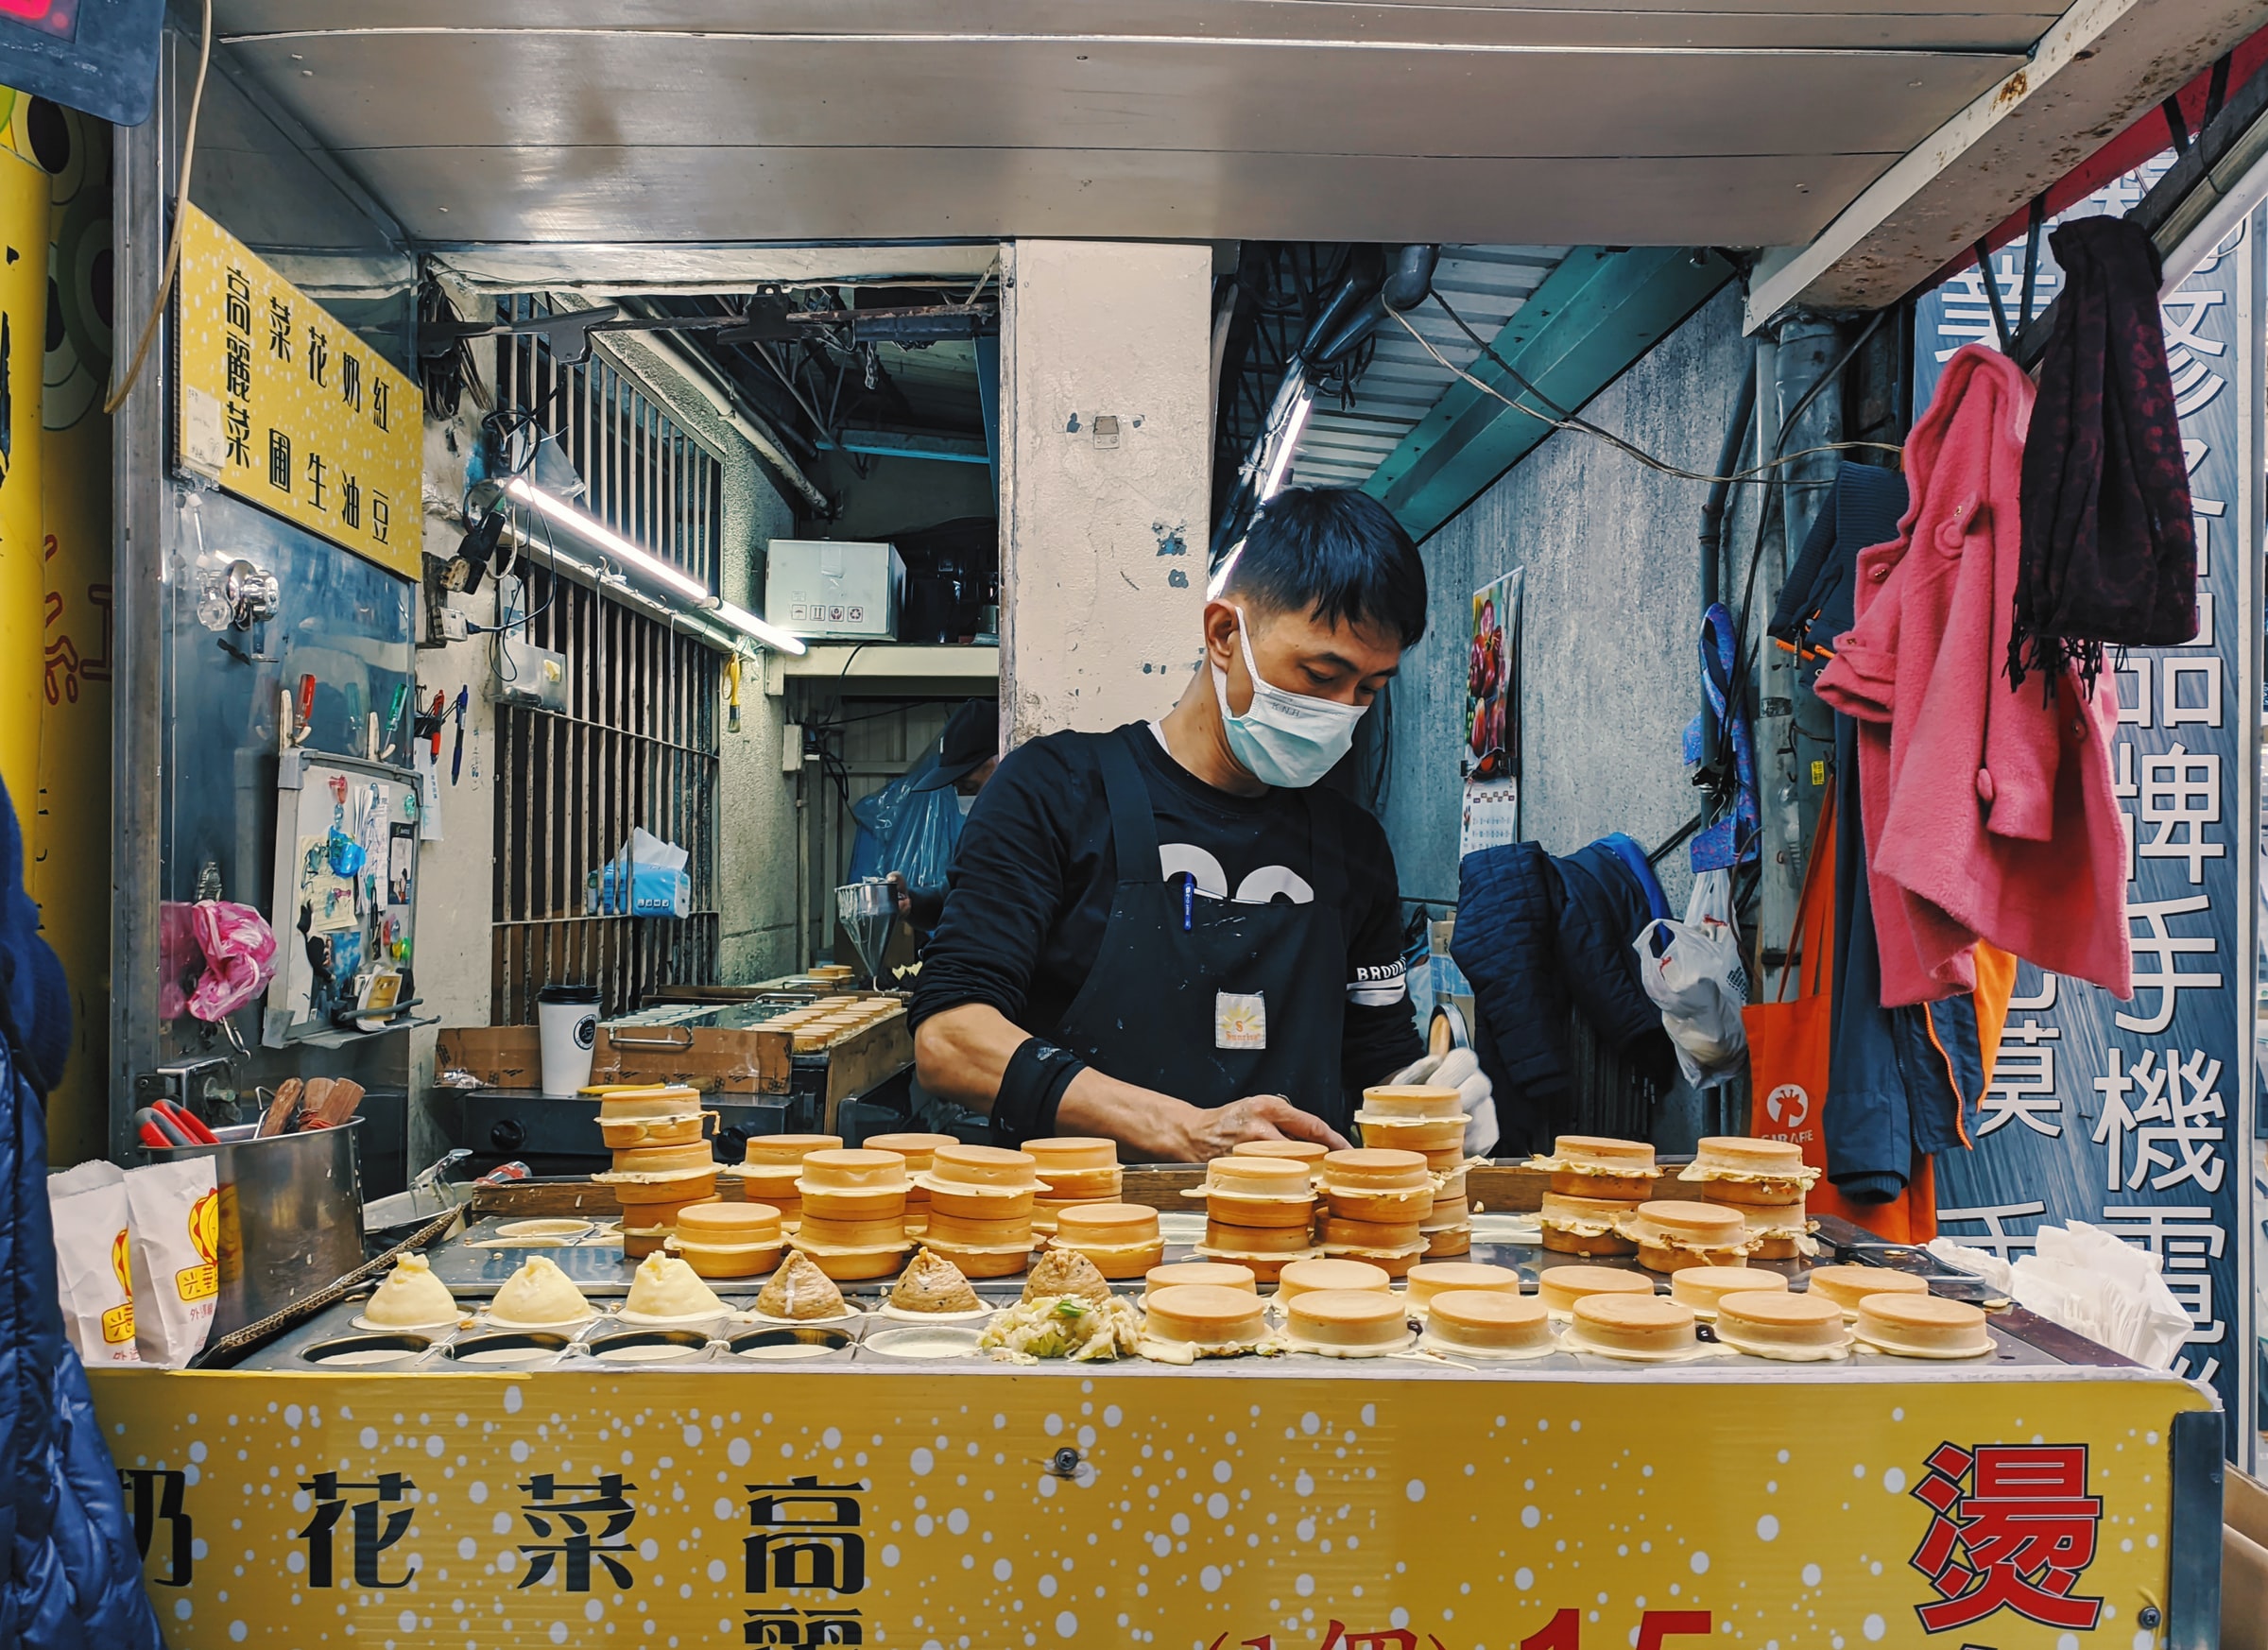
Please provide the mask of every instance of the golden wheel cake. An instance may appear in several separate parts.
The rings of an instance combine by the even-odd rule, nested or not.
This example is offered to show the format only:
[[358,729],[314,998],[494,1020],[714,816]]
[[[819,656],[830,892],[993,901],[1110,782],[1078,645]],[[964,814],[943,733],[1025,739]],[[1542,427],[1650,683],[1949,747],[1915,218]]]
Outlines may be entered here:
[[1826,1298],[1782,1291],[1727,1293],[1717,1300],[1715,1333],[1720,1342],[1740,1351],[1781,1361],[1823,1361],[1844,1357],[1853,1336],[1838,1305]]
[[673,1240],[677,1252],[698,1276],[709,1279],[750,1278],[770,1270],[780,1262],[784,1241],[782,1216],[774,1207],[758,1203],[712,1201],[689,1206],[678,1214]]
[[1613,1268],[1568,1265],[1544,1269],[1538,1276],[1538,1297],[1552,1312],[1569,1314],[1578,1300],[1601,1294],[1653,1295],[1652,1280],[1638,1273]]
[[1406,1349],[1412,1342],[1402,1300],[1392,1294],[1359,1290],[1308,1290],[1287,1299],[1284,1309],[1284,1340],[1294,1351],[1338,1357],[1383,1356]]
[[1321,1160],[1331,1149],[1320,1143],[1285,1139],[1241,1142],[1232,1148],[1231,1156],[1279,1158],[1300,1162],[1310,1170],[1311,1177],[1319,1182]]
[[1117,1196],[1123,1178],[1116,1154],[1116,1143],[1100,1137],[1052,1137],[1024,1142],[1021,1149],[1035,1160],[1036,1173],[1046,1188],[1045,1195],[1063,1201],[1110,1200]]
[[1144,1298],[1140,1347],[1143,1355],[1181,1362],[1192,1356],[1229,1356],[1259,1349],[1270,1340],[1261,1299],[1243,1291],[1202,1285],[1183,1285],[1160,1289]]
[[904,1160],[909,1182],[905,1209],[906,1229],[910,1235],[919,1235],[926,1225],[929,1210],[929,1193],[917,1177],[930,1170],[936,1148],[959,1143],[954,1136],[916,1132],[869,1136],[863,1143],[866,1149],[897,1152]]
[[1680,1269],[1672,1274],[1671,1298],[1692,1308],[1705,1319],[1714,1315],[1721,1298],[1735,1293],[1787,1292],[1786,1279],[1771,1271],[1743,1266],[1725,1267],[1694,1266]]
[[1385,1294],[1391,1291],[1391,1277],[1384,1268],[1366,1262],[1311,1258],[1287,1264],[1280,1275],[1277,1300],[1286,1303],[1302,1293],[1361,1291]]
[[1651,1196],[1658,1171],[1652,1143],[1610,1138],[1569,1135],[1555,1138],[1551,1155],[1529,1160],[1528,1166],[1551,1173],[1550,1190],[1562,1195],[1599,1199],[1640,1201]]
[[1488,1290],[1446,1290],[1435,1296],[1429,1305],[1420,1344],[1427,1349],[1452,1357],[1486,1358],[1532,1357],[1559,1349],[1548,1309],[1539,1298]]
[[812,1151],[839,1149],[845,1144],[841,1136],[823,1134],[777,1134],[749,1137],[744,1148],[744,1165],[751,1167],[768,1165],[799,1165]]
[[1871,1295],[1898,1293],[1924,1296],[1930,1291],[1925,1279],[1882,1267],[1855,1264],[1838,1264],[1813,1268],[1805,1276],[1808,1290],[1836,1301],[1847,1318],[1856,1318],[1859,1301]]
[[1736,1267],[1744,1264],[1750,1243],[1746,1223],[1739,1212],[1715,1204],[1674,1200],[1644,1202],[1626,1219],[1624,1231],[1636,1245],[1639,1263],[1651,1271],[1671,1272],[1692,1266]]
[[1331,1213],[1343,1218],[1377,1223],[1418,1222],[1430,1212],[1436,1191],[1433,1172],[1422,1155],[1416,1152],[1372,1148],[1356,1148],[1328,1154],[1322,1160],[1322,1194]]
[[1225,1224],[1246,1227],[1305,1226],[1312,1218],[1315,1194],[1311,1174],[1304,1162],[1277,1157],[1232,1155],[1209,1161],[1205,1182],[1183,1191],[1182,1196],[1205,1201],[1210,1218]]
[[1865,1346],[1895,1356],[1939,1360],[1959,1360],[1987,1355],[1993,1350],[1984,1312],[1973,1305],[1933,1295],[1902,1293],[1867,1295],[1857,1302],[1856,1339]]
[[1070,1205],[1061,1212],[1051,1247],[1082,1253],[1106,1279],[1137,1279],[1162,1263],[1164,1247],[1156,1210],[1143,1206],[1113,1203]]
[[1202,1285],[1228,1288],[1257,1295],[1257,1278],[1252,1268],[1241,1264],[1214,1262],[1194,1262],[1157,1265],[1144,1274],[1145,1295],[1158,1289],[1181,1285]]
[[1804,1163],[1799,1143],[1747,1137],[1706,1137],[1697,1142],[1694,1160],[1679,1171],[1678,1179],[1710,1200],[1730,1204],[1780,1205],[1801,1199],[1822,1172]]
[[1521,1280],[1518,1272],[1507,1267],[1467,1262],[1429,1260],[1413,1267],[1407,1276],[1407,1299],[1412,1313],[1422,1320],[1427,1315],[1431,1301],[1443,1292],[1453,1290],[1491,1292],[1516,1298],[1521,1294]]
[[1690,1307],[1649,1294],[1596,1294],[1574,1301],[1566,1344],[1569,1349],[1633,1360],[1664,1361],[1691,1354],[1698,1349],[1694,1314]]
[[1450,1118],[1367,1119],[1357,1116],[1356,1124],[1364,1147],[1415,1151],[1422,1155],[1452,1152],[1461,1156],[1467,1125],[1461,1111]]
[[1636,1245],[1622,1233],[1621,1221],[1637,1207],[1629,1203],[1548,1192],[1543,1195],[1538,1216],[1541,1246],[1549,1251],[1592,1257],[1617,1257],[1636,1254]]

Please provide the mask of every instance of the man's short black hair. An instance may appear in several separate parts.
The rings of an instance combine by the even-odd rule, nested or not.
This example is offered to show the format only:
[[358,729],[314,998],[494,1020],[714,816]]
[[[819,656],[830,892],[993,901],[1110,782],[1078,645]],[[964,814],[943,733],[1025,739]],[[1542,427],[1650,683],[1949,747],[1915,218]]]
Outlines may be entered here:
[[1246,594],[1274,610],[1306,612],[1328,624],[1380,629],[1398,637],[1404,649],[1420,641],[1427,622],[1427,587],[1423,564],[1411,539],[1382,504],[1365,492],[1344,488],[1300,488],[1282,491],[1261,507],[1223,584],[1223,595]]

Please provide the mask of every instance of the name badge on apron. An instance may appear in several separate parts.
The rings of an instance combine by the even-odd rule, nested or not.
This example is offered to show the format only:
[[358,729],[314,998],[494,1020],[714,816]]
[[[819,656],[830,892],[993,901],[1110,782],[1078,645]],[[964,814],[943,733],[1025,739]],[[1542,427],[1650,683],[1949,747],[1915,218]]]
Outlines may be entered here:
[[1216,1049],[1264,1050],[1267,1046],[1265,1004],[1263,995],[1216,992],[1214,1022]]

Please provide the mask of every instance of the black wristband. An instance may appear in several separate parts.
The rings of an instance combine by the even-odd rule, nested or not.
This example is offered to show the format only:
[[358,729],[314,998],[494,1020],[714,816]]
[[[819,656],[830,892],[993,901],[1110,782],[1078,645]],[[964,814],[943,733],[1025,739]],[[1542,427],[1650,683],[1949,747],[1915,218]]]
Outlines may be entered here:
[[1086,1066],[1068,1051],[1035,1037],[1028,1038],[1011,1054],[990,1115],[990,1138],[994,1145],[1014,1149],[1026,1140],[1051,1137],[1055,1133],[1057,1114],[1063,1092]]

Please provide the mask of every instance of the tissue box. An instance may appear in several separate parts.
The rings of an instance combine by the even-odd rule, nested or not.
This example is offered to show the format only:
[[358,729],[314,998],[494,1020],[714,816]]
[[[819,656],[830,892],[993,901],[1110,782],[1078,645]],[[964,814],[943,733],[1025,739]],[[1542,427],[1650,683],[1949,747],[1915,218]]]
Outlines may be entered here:
[[772,540],[766,551],[765,619],[799,637],[895,641],[906,570],[897,550],[887,542]]
[[[638,863],[629,875],[629,916],[685,919],[690,913],[690,879],[683,870]],[[619,862],[610,862],[589,875],[586,884],[586,915],[624,915],[619,888],[623,871]]]

